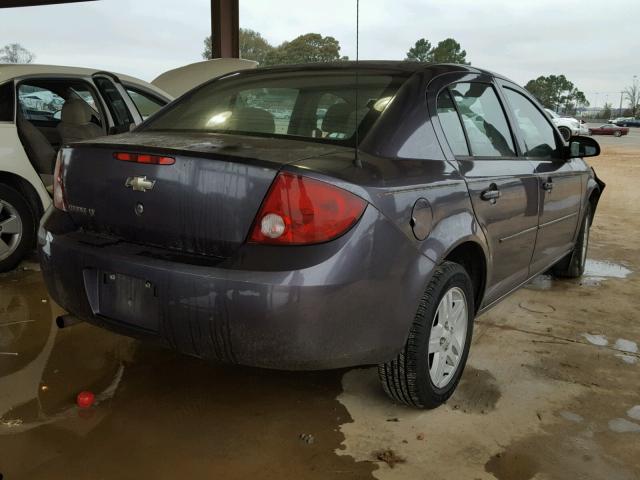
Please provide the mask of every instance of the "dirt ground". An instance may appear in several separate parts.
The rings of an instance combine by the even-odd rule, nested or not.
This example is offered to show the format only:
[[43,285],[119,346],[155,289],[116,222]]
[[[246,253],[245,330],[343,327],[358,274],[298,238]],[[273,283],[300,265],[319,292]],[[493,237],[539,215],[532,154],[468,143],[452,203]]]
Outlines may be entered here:
[[[62,310],[49,300],[35,262],[25,262],[20,270],[0,276],[0,479],[167,479],[172,478],[271,479],[496,479],[500,480],[595,479],[640,479],[640,321],[640,244],[640,129],[625,139],[599,137],[604,154],[590,162],[607,185],[593,226],[587,275],[579,281],[558,280],[543,275],[477,320],[469,363],[457,393],[443,408],[420,412],[391,403],[380,391],[374,368],[308,373],[287,373],[208,364],[82,324],[59,331],[52,321]],[[89,389],[97,394],[97,406],[81,412],[73,404],[77,392]]]

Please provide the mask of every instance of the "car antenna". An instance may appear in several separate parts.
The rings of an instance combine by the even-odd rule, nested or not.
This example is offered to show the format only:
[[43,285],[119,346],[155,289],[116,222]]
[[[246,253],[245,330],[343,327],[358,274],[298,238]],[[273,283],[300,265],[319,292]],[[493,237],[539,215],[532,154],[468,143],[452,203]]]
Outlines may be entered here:
[[358,111],[359,76],[359,5],[359,0],[356,0],[356,53],[355,96],[355,152],[354,165],[357,167],[362,168],[362,162],[359,156],[359,134]]

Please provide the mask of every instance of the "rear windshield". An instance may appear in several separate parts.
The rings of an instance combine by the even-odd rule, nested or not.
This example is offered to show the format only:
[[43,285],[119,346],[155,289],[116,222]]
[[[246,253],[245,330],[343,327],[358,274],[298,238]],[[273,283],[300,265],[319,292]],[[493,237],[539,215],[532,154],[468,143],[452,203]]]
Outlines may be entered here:
[[352,145],[357,127],[360,135],[364,135],[393,98],[405,77],[376,73],[358,72],[358,93],[356,99],[356,79],[354,71],[328,72],[308,71],[280,73],[271,72],[239,74],[214,81],[186,95],[147,122],[141,129],[153,131],[215,132],[272,137],[284,137],[308,139]]

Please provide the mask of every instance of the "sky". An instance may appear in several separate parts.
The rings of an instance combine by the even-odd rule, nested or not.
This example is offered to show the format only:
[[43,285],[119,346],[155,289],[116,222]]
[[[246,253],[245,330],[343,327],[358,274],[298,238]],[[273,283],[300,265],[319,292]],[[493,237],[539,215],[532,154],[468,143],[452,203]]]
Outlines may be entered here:
[[[420,38],[426,38],[434,44],[448,37],[456,38],[467,52],[467,58],[473,65],[500,73],[523,85],[529,80],[542,75],[563,74],[586,94],[592,106],[601,106],[608,100],[616,109],[620,101],[620,91],[633,82],[634,74],[640,79],[640,0],[562,0],[360,0],[359,59],[403,59],[408,49]],[[210,33],[210,0],[100,0],[92,2],[52,6],[0,9],[0,46],[17,42],[36,54],[36,63],[94,67],[135,76],[150,81],[164,71],[200,60],[204,37]],[[240,0],[240,26],[258,31],[273,45],[309,32],[331,35],[340,41],[343,55],[356,58],[356,0]]]

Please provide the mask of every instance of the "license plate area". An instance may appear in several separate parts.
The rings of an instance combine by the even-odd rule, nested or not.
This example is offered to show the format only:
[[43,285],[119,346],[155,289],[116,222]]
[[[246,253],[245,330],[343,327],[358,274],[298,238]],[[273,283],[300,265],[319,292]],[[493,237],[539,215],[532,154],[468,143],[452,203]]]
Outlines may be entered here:
[[115,272],[99,271],[97,277],[97,314],[118,321],[130,324],[147,330],[158,331],[159,317],[159,305],[157,288],[151,281]]

